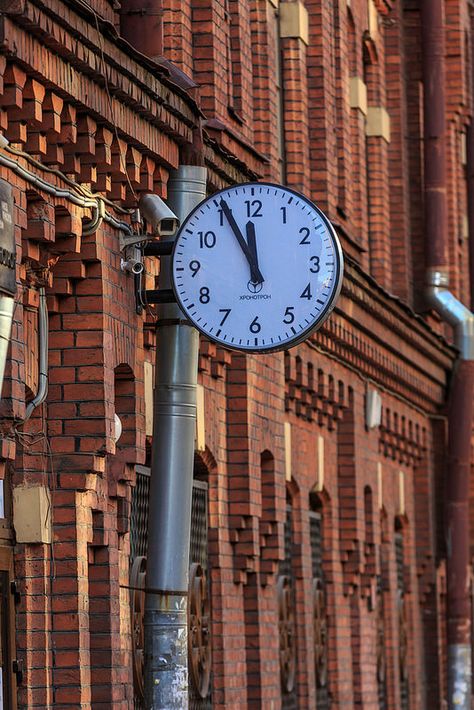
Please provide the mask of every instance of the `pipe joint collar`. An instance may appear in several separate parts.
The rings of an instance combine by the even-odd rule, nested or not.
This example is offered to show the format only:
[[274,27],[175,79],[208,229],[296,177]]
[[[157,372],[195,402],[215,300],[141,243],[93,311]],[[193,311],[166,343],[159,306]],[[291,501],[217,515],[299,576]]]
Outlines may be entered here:
[[445,288],[449,288],[449,273],[447,270],[437,269],[428,269],[426,274],[426,278],[427,286],[431,286]]
[[426,290],[426,296],[429,303],[440,315],[441,317],[453,327],[455,335],[455,345],[459,349],[461,358],[465,360],[474,361],[474,314],[447,289],[443,287],[434,285],[429,285]]

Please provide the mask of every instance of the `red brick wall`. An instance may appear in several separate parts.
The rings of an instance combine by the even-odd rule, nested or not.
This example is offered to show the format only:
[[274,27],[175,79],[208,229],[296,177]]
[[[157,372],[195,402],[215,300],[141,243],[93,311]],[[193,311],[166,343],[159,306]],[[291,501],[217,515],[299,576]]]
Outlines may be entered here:
[[[198,378],[205,391],[205,451],[201,452],[209,484],[209,556],[212,589],[213,701],[214,708],[279,708],[286,702],[281,688],[277,583],[285,553],[284,536],[287,495],[292,503],[292,569],[295,600],[297,671],[295,688],[300,708],[317,708],[312,565],[309,516],[310,502],[317,495],[322,517],[323,563],[327,612],[328,691],[334,708],[378,710],[381,688],[376,651],[380,633],[388,708],[401,708],[399,603],[394,529],[403,532],[409,708],[441,708],[446,691],[443,602],[445,401],[455,351],[432,329],[443,330],[435,319],[416,318],[412,309],[426,310],[422,297],[424,269],[421,48],[418,2],[376,0],[378,30],[370,29],[366,1],[305,0],[310,36],[279,37],[278,7],[271,1],[163,0],[164,53],[192,82],[151,64],[113,34],[118,16],[108,1],[96,6],[98,17],[57,0],[47,13],[29,6],[4,16],[0,46],[0,125],[6,138],[37,161],[0,149],[8,157],[57,188],[84,195],[84,189],[100,193],[111,216],[127,221],[140,193],[153,190],[166,197],[167,178],[201,128],[210,189],[259,177],[285,182],[313,198],[335,223],[348,258],[341,299],[331,318],[309,341],[288,352],[249,358],[201,341]],[[119,230],[104,221],[92,236],[82,233],[93,212],[26,180],[2,165],[0,175],[14,186],[18,294],[2,403],[0,461],[7,491],[26,485],[43,485],[51,494],[52,543],[18,543],[14,548],[14,573],[22,597],[14,608],[16,652],[26,667],[17,707],[131,708],[133,702],[132,633],[129,611],[130,504],[136,480],[135,465],[145,463],[145,361],[154,362],[154,309],[137,315],[133,279],[120,269]],[[469,292],[467,241],[463,236],[467,192],[461,145],[471,114],[466,32],[469,26],[467,1],[447,2],[449,209],[450,262],[453,291],[463,299]],[[26,404],[37,386],[38,288],[47,289],[49,314],[49,392],[45,403],[23,424]],[[349,105],[349,85],[355,76],[367,84],[368,107],[385,108],[390,118],[390,136],[367,136],[364,109]],[[382,399],[382,422],[369,430],[364,409],[370,389],[376,389]],[[159,266],[147,258],[145,284],[152,288]],[[14,545],[14,520],[7,510],[7,547]],[[114,444],[114,413],[121,417],[124,435]]]

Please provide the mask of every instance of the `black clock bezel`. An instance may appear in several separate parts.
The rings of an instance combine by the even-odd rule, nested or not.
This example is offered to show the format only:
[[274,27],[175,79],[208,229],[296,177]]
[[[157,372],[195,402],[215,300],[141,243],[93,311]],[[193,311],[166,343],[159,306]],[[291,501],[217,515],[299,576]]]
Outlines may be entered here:
[[[321,327],[328,318],[334,309],[341,291],[343,278],[344,264],[343,254],[340,242],[334,227],[326,216],[318,206],[303,194],[284,185],[264,181],[260,182],[236,183],[213,193],[202,200],[188,215],[177,231],[174,242],[171,258],[171,274],[172,286],[176,300],[184,315],[200,333],[213,342],[226,349],[250,354],[267,353],[282,351],[295,346],[306,340],[310,335]],[[263,186],[283,190],[296,196],[307,203],[309,207],[315,210],[326,226],[333,243],[335,254],[335,287],[330,298],[316,320],[306,329],[287,341],[270,346],[239,346],[215,337],[202,329],[196,321],[189,315],[180,298],[173,267],[176,252],[179,247],[179,239],[197,212],[210,200],[227,193],[231,190],[242,187],[246,188],[259,187]]]

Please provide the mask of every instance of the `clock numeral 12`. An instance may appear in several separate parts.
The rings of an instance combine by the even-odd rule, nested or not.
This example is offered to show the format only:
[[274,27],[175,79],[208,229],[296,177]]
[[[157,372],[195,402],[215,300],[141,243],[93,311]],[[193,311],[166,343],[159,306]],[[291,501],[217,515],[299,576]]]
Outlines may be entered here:
[[[245,202],[247,209],[247,217],[250,218],[250,217],[254,218],[263,216],[261,212],[262,206],[262,202],[259,200],[251,200],[253,201],[246,200]],[[254,208],[253,214],[251,211],[251,208]]]

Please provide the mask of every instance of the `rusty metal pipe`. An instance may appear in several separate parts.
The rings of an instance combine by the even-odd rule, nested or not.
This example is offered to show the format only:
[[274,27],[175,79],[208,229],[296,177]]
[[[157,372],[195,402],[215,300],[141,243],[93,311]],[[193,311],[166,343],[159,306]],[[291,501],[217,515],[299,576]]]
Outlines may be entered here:
[[471,440],[474,411],[474,361],[461,359],[458,363],[453,378],[449,408],[448,475],[448,493],[446,503],[447,547],[447,626],[448,648],[448,709],[453,710],[459,708],[466,710],[471,709],[471,626],[469,518],[469,481],[471,461]]
[[152,59],[162,56],[163,52],[163,9],[161,0],[122,0],[120,13],[121,15],[120,26],[122,37],[142,53]]
[[[471,92],[471,121],[467,131],[467,195],[468,227],[469,237],[468,241],[469,253],[470,298],[470,304],[471,310],[474,309],[474,114],[474,66],[471,68],[471,87],[469,87]],[[474,38],[474,5],[469,6],[470,13],[471,35]],[[471,59],[473,66],[474,61]]]
[[445,74],[444,6],[442,0],[421,0],[423,56],[424,117],[424,187],[425,209],[425,232],[427,236],[426,264],[428,268],[441,270],[448,264],[447,233],[448,220],[447,215],[446,121],[445,112]]
[[469,484],[471,442],[474,414],[474,315],[449,290],[448,228],[446,150],[445,35],[444,0],[421,0],[421,19],[423,46],[424,120],[424,171],[426,255],[426,294],[428,302],[454,329],[455,342],[460,352],[451,383],[448,414],[448,456],[446,478],[445,522],[447,534],[447,634],[448,656],[448,710],[469,710],[471,706],[471,619],[469,579]]

